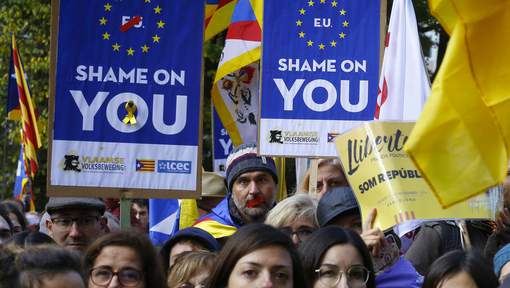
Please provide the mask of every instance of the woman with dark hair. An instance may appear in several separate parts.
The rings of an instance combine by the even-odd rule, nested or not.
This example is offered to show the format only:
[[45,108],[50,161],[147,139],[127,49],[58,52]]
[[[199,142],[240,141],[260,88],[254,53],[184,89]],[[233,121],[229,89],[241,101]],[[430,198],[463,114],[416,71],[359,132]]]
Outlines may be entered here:
[[323,287],[375,288],[375,276],[372,262],[369,250],[362,239],[356,232],[335,226],[330,226],[319,229],[315,232],[301,245],[299,249],[305,274],[308,281],[307,286],[316,288]]
[[217,263],[213,270],[207,287],[264,287],[268,285],[273,285],[270,287],[289,287],[301,288],[307,287],[303,277],[303,271],[300,263],[298,254],[291,239],[282,232],[270,226],[262,224],[250,224],[242,227],[228,240],[218,256]]
[[450,288],[454,287],[477,288],[495,288],[499,285],[498,280],[492,270],[489,262],[479,253],[475,251],[470,251],[466,252],[461,250],[456,250],[447,253],[433,262],[428,273],[425,278],[422,288]]
[[85,288],[85,284],[83,278],[79,254],[72,251],[55,246],[40,246],[26,249],[17,256],[15,262],[16,268],[19,273],[19,288],[45,288],[62,287]]
[[103,236],[92,243],[86,251],[83,257],[83,264],[86,275],[86,279],[89,288],[110,287],[156,288],[161,288],[166,287],[166,281],[161,266],[160,260],[150,240],[143,234],[136,231],[120,231],[110,233]]
[[11,200],[5,200],[0,203],[4,206],[8,213],[10,219],[13,225],[13,234],[20,233],[18,232],[25,231],[27,228],[27,222],[26,218],[23,213],[24,212],[19,209],[19,205],[15,202]]

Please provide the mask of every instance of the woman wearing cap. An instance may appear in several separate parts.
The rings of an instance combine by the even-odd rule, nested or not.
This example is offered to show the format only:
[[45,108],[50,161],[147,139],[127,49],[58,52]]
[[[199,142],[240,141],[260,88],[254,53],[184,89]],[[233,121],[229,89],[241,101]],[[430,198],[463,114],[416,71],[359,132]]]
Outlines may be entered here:
[[164,271],[168,271],[169,267],[175,262],[176,256],[184,252],[195,251],[200,251],[198,250],[216,252],[221,248],[217,240],[207,232],[199,228],[193,227],[188,227],[179,231],[168,240],[164,244],[160,251],[160,254],[162,261]]
[[303,272],[298,255],[290,238],[285,234],[270,226],[262,224],[249,224],[239,229],[227,242],[218,256],[217,264],[211,274],[211,277],[207,287],[251,287],[298,288],[307,287],[303,276]]
[[161,288],[166,287],[165,279],[160,262],[155,250],[150,241],[145,235],[132,231],[122,231],[120,232],[114,232],[103,236],[92,243],[83,256],[83,267],[86,274],[86,279],[89,288],[118,287],[149,288]]
[[356,232],[333,226],[320,229],[311,235],[300,247],[301,257],[304,270],[308,281],[307,286],[315,288],[341,287],[358,288],[375,288],[375,276],[370,253],[360,236]]

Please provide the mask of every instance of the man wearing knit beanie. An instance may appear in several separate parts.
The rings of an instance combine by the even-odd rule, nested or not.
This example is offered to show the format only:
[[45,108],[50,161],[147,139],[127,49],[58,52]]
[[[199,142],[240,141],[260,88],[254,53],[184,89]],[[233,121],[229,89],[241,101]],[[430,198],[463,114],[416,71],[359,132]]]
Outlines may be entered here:
[[216,238],[223,238],[228,237],[235,233],[240,226],[249,223],[263,222],[267,214],[274,204],[276,189],[278,178],[275,164],[272,158],[257,155],[257,149],[255,145],[251,144],[243,144],[233,150],[227,158],[226,167],[226,177],[228,193],[226,197],[208,214],[200,218],[194,226],[202,229],[208,232]]

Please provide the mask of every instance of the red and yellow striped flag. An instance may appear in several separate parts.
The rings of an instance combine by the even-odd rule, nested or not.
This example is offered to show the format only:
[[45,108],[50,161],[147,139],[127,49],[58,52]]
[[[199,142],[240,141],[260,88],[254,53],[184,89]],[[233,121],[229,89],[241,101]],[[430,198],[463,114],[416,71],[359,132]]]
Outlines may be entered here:
[[37,149],[41,147],[41,140],[38,131],[35,112],[27,82],[19,53],[18,52],[14,35],[12,35],[12,60],[14,68],[20,107],[21,113],[22,128],[23,132],[22,141],[24,155],[27,163],[25,167],[27,174],[28,175],[33,178],[38,168]]

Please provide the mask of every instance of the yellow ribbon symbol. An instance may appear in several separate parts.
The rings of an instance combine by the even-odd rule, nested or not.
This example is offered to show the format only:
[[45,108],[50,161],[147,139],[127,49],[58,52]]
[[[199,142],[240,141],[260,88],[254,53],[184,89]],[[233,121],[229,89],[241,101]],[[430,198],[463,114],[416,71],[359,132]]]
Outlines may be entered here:
[[129,100],[131,101],[126,102],[125,107],[127,114],[124,118],[123,121],[123,123],[133,125],[135,125],[137,121],[136,122],[136,118],[134,114],[136,112],[137,108],[133,101]]

